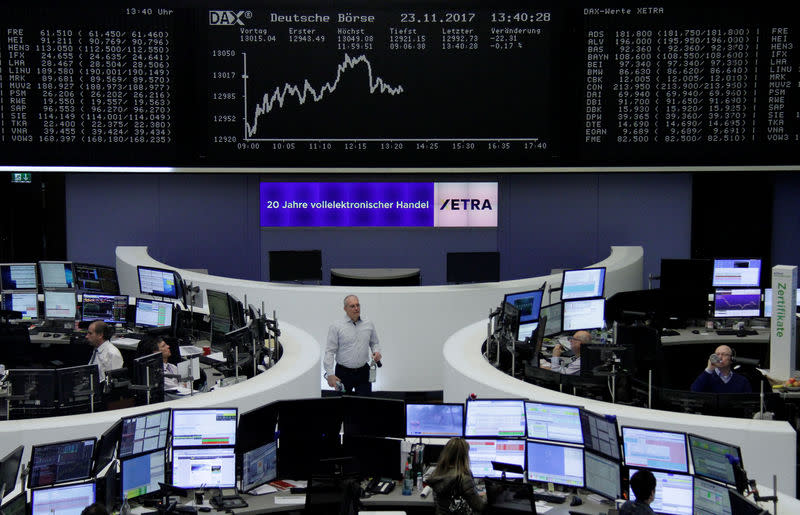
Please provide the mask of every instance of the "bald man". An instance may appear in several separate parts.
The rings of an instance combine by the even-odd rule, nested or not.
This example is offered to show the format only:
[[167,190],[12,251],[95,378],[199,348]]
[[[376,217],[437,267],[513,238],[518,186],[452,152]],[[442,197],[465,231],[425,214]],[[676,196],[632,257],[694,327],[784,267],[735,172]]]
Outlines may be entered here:
[[733,351],[728,345],[720,345],[714,353],[718,359],[714,360],[709,359],[706,368],[697,378],[691,386],[691,391],[696,392],[727,393],[750,393],[752,390],[749,380],[745,377],[741,375],[735,374],[731,368]]
[[553,349],[552,355],[554,359],[551,368],[552,371],[570,375],[576,375],[580,374],[581,364],[580,360],[581,346],[591,342],[591,335],[588,331],[583,330],[575,332],[569,339],[570,344],[570,348],[576,358],[567,365],[559,364],[564,348],[558,343]]

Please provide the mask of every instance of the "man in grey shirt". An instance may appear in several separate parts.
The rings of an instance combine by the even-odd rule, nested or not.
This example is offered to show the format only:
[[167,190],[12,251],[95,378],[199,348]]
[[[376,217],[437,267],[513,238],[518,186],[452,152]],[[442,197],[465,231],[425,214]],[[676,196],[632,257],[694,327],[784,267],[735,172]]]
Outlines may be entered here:
[[[323,364],[327,381],[332,388],[336,388],[338,383],[343,384],[346,392],[354,392],[358,395],[369,395],[373,389],[369,379],[369,360],[371,356],[374,361],[379,362],[382,356],[376,331],[372,322],[361,318],[359,298],[354,295],[348,295],[344,300],[345,319],[334,322],[330,327],[328,333]],[[334,358],[337,363],[334,370]]]

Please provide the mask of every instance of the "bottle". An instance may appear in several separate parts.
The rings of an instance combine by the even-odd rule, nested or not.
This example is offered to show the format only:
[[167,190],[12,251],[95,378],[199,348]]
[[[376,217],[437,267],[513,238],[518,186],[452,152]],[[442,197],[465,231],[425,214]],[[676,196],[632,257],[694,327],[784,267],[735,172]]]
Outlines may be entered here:
[[417,472],[416,483],[416,485],[417,491],[421,492],[423,488],[423,485],[422,472]]
[[406,464],[403,483],[402,495],[411,495],[413,486],[413,481],[411,473],[410,460]]

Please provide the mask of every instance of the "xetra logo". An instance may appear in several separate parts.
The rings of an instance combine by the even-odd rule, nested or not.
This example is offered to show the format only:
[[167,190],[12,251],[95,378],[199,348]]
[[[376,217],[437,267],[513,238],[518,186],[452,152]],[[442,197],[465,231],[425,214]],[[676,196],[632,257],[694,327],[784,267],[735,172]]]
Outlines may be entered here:
[[209,11],[209,24],[212,25],[237,25],[235,24],[245,26],[241,16],[245,15],[246,11]]
[[492,206],[489,199],[472,199],[466,198],[460,199],[455,198],[451,199],[445,199],[438,210],[444,210],[448,209],[453,210],[492,210]]

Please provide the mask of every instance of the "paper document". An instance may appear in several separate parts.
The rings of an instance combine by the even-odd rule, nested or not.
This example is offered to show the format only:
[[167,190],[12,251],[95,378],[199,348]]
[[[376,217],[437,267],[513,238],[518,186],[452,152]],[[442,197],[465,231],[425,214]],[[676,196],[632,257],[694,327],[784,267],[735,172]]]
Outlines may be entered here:
[[199,347],[192,345],[185,345],[179,347],[181,357],[185,358],[191,356],[199,355],[203,353],[203,349]]
[[306,496],[304,495],[280,495],[274,497],[274,503],[284,505],[304,505]]
[[277,492],[278,489],[267,483],[253,489],[247,492],[247,494],[252,495],[262,495]]
[[223,352],[216,352],[212,353],[207,356],[206,357],[213,360],[221,362],[225,362],[227,360],[224,356]]

